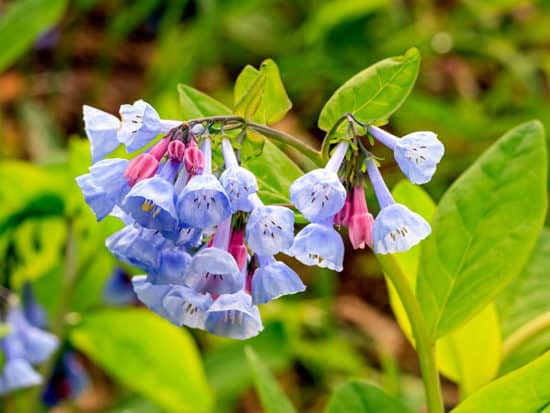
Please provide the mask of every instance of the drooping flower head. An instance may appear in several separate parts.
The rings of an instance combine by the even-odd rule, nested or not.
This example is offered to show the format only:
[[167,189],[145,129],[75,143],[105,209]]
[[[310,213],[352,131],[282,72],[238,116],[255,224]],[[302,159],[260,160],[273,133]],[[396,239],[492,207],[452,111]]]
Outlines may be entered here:
[[163,299],[163,305],[169,316],[169,321],[176,325],[180,326],[184,325],[192,328],[205,329],[205,323],[208,310],[212,304],[213,300],[211,295],[198,292],[191,288],[178,285],[172,287]]
[[293,203],[306,219],[313,222],[317,222],[322,221],[329,217],[332,217],[341,210],[345,202],[346,196],[346,191],[338,176],[338,171],[345,157],[348,147],[347,142],[341,142],[337,146],[331,158],[324,168],[314,170],[297,179],[290,187],[290,198]]
[[270,256],[257,256],[258,266],[253,275],[251,283],[251,294],[253,303],[257,305],[266,303],[272,300],[285,295],[293,294],[304,291],[306,288],[297,274],[289,266],[282,262],[276,260]]
[[364,192],[364,188],[363,183],[354,187],[352,205],[350,217],[348,223],[348,231],[350,240],[354,249],[364,249],[367,244],[371,249],[373,245],[372,232],[374,219],[368,210]]
[[129,152],[132,152],[142,148],[149,143],[160,133],[162,129],[159,115],[153,107],[143,100],[139,100],[131,104],[121,104],[119,112],[122,120],[117,136],[119,141],[124,144]]
[[120,145],[117,135],[120,125],[120,120],[115,116],[90,106],[84,105],[83,110],[85,130],[90,143],[92,158],[92,163],[99,161],[112,152]]
[[436,134],[432,132],[414,132],[399,138],[375,126],[371,126],[368,130],[375,138],[393,151],[395,159],[402,171],[412,183],[419,184],[423,184],[430,181],[444,153],[444,146],[438,139]]
[[34,370],[29,361],[24,358],[23,345],[13,332],[0,341],[0,347],[4,356],[4,362],[0,378],[0,395],[3,396],[16,390],[31,387],[40,384],[42,380],[41,376]]
[[373,241],[375,253],[384,254],[400,252],[408,250],[425,238],[431,233],[431,228],[424,218],[409,209],[405,206],[395,202],[383,180],[377,167],[373,159],[367,161],[367,171],[379,203],[381,209],[374,222],[373,227]]

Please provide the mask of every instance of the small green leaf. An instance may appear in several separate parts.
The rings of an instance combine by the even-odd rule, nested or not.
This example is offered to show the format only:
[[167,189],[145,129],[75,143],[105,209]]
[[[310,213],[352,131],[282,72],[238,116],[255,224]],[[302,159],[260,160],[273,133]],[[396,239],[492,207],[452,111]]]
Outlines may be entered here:
[[[498,371],[502,342],[498,320],[494,304],[491,304],[471,320],[451,334],[437,341],[436,350],[438,369],[448,378],[460,385],[461,396],[465,397],[492,379]],[[426,192],[420,187],[403,180],[394,187],[392,193],[396,201],[406,205],[412,210],[418,213],[430,222],[436,210],[435,204]],[[416,286],[418,267],[422,243],[406,252],[395,254],[395,259],[404,272],[412,288]],[[406,313],[396,292],[388,277],[386,277],[390,296],[390,302],[395,315],[402,329],[413,345],[411,329]]]
[[182,115],[184,119],[194,119],[207,116],[226,115],[231,114],[231,110],[223,104],[204,93],[185,84],[178,84],[178,92],[181,105],[183,109]]
[[329,402],[325,413],[412,413],[412,411],[399,400],[391,396],[387,395],[384,391],[373,385],[363,381],[355,380],[351,380],[339,386],[332,395]]
[[246,347],[245,351],[249,365],[252,370],[255,387],[266,413],[289,413],[296,412],[293,406],[277,383],[269,369],[260,359],[257,354],[253,351],[251,347]]
[[138,309],[127,309],[123,310],[109,310],[96,313],[85,318],[82,323],[71,332],[70,338],[74,346],[103,368],[116,379],[130,389],[147,397],[168,411],[176,413],[193,412],[208,412],[212,404],[212,393],[207,384],[197,348],[186,330],[175,327],[148,310]]
[[266,76],[260,72],[257,77],[254,79],[240,99],[235,103],[234,110],[234,114],[242,117],[246,119],[252,119],[258,110],[262,101],[266,83]]
[[318,122],[319,128],[325,131],[330,130],[339,118],[346,113],[352,113],[360,120],[367,123],[374,123],[386,120],[399,108],[411,91],[418,75],[420,64],[420,55],[417,49],[411,48],[404,55],[385,59],[367,68],[344,83],[330,98],[322,109]]
[[[290,109],[292,105],[281,79],[279,70],[275,62],[271,58],[262,62],[259,70],[247,65],[240,74],[237,79],[234,90],[235,113],[237,113],[237,108],[241,101],[247,96],[252,100],[251,94],[256,93],[255,98],[259,100],[259,104],[254,110],[248,118],[254,121],[264,124],[272,124],[283,118]],[[259,79],[265,78],[264,90],[253,90],[252,87]]]
[[420,304],[433,338],[441,337],[455,329],[484,308],[519,272],[529,257],[544,222],[547,204],[546,182],[547,166],[546,144],[543,127],[539,122],[533,121],[519,126],[507,133],[490,148],[456,181],[442,198],[432,223],[433,234],[423,243],[419,271],[417,293]]
[[550,352],[547,353],[526,366],[496,380],[475,393],[454,409],[451,413],[541,413],[550,403],[550,388],[548,384],[550,380]]
[[0,73],[25,53],[26,50],[31,47],[35,39],[56,23],[61,17],[65,9],[67,2],[66,0],[20,0],[20,1],[9,4],[0,18],[0,39],[2,39],[2,46],[0,49]]

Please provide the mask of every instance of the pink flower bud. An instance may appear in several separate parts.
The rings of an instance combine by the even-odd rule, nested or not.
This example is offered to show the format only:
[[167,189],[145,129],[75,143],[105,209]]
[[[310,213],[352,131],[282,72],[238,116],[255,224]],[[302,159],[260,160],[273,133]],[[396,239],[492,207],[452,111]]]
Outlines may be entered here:
[[247,249],[244,244],[244,231],[242,230],[239,231],[235,230],[232,233],[229,248],[229,252],[235,259],[237,263],[240,270],[242,270],[246,264],[247,258],[247,253],[248,255]]
[[170,142],[170,138],[164,138],[158,142],[150,151],[149,153],[155,158],[159,161],[161,160],[164,155],[165,154]]
[[334,224],[336,225],[340,225],[347,226],[349,223],[349,221],[351,213],[351,206],[352,208],[349,192],[346,196],[346,199],[344,204],[342,208],[334,217]]
[[195,175],[200,174],[204,170],[205,164],[205,159],[203,154],[201,150],[197,146],[194,140],[189,142],[184,154],[186,169],[190,175]]
[[180,162],[183,160],[185,151],[185,145],[182,141],[178,140],[173,140],[168,146],[168,151],[169,157],[173,160]]
[[367,205],[364,193],[364,189],[362,185],[354,188],[351,212],[348,225],[348,230],[349,238],[354,249],[363,249],[367,245],[372,248],[373,244],[372,237],[372,231],[374,219],[372,215],[368,211]]
[[142,153],[132,160],[128,165],[124,174],[124,176],[127,180],[130,186],[132,186],[139,181],[148,178],[152,177],[156,172],[159,165],[159,161],[153,156],[149,153]]

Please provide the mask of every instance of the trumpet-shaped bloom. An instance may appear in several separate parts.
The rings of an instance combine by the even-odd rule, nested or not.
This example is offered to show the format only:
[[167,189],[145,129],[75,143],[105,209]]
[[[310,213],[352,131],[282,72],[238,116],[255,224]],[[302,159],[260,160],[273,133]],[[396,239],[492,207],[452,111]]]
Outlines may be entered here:
[[346,226],[349,224],[349,220],[351,215],[352,205],[349,193],[346,195],[346,199],[344,204],[342,208],[334,217],[334,224],[337,225],[342,225]]
[[21,357],[33,364],[37,364],[46,361],[58,346],[59,342],[56,336],[50,333],[35,327],[29,323],[22,312],[19,308],[12,308],[8,313],[7,320],[13,329],[13,333],[21,345]]
[[192,257],[188,254],[184,248],[180,247],[169,247],[162,250],[160,254],[160,260],[158,269],[149,274],[155,284],[183,284],[184,275],[191,261]]
[[293,294],[304,291],[306,288],[297,274],[283,262],[277,261],[272,257],[266,257],[258,256],[259,266],[254,273],[251,284],[251,294],[253,303],[257,305],[266,303],[281,296],[286,295]]
[[34,386],[40,384],[42,380],[41,376],[33,369],[28,360],[23,357],[23,350],[22,345],[13,332],[0,341],[0,346],[3,351],[5,360],[0,377],[0,395],[5,395],[16,390]]
[[244,281],[242,277],[238,266],[233,256],[226,251],[222,249],[214,247],[209,247],[201,250],[194,255],[188,268],[184,278],[184,283],[199,292],[203,292],[213,294],[231,294],[242,289]]
[[142,275],[132,277],[132,284],[135,292],[139,300],[149,308],[163,318],[169,319],[170,315],[166,310],[163,303],[164,298],[173,287],[167,284],[156,284],[151,281],[150,276]]
[[410,210],[405,206],[397,203],[383,208],[376,217],[373,227],[373,235],[374,251],[379,254],[384,254],[400,252],[408,250],[417,244],[431,233],[431,226],[418,214]]
[[393,150],[395,159],[402,171],[412,183],[419,184],[423,184],[429,182],[436,170],[437,165],[444,154],[444,146],[438,139],[435,133],[426,131],[410,133],[401,138],[398,138],[391,134],[379,128],[373,126],[368,129],[374,137],[388,147]]
[[292,244],[294,237],[294,214],[290,209],[280,206],[262,206],[255,207],[249,217],[246,227],[246,238],[249,248],[253,250],[256,254],[270,256],[278,253],[289,248]]
[[363,184],[354,188],[352,207],[351,214],[348,225],[349,237],[354,249],[363,249],[367,245],[372,248],[373,244],[372,238],[373,216],[369,213],[365,197]]
[[129,192],[122,203],[122,207],[136,222],[145,227],[165,231],[175,232],[178,227],[178,219],[175,206],[176,198],[176,193],[172,184],[160,176],[156,176],[138,182]]
[[343,241],[339,233],[335,231],[332,225],[333,217],[330,217],[325,223],[310,223],[297,234],[291,247],[287,254],[294,257],[306,265],[315,265],[324,268],[328,268],[339,272],[343,270],[344,247]]
[[290,199],[304,217],[313,222],[319,222],[333,216],[341,210],[344,205],[346,197],[346,191],[337,174],[345,156],[348,146],[345,142],[339,143],[325,168],[317,169],[310,172],[304,175],[293,182],[290,188]]
[[255,336],[263,330],[263,326],[258,308],[252,304],[252,298],[242,290],[233,294],[224,294],[217,298],[208,310],[205,325],[206,330],[217,335],[237,339],[246,339]]
[[190,288],[178,285],[173,287],[165,297],[163,301],[164,308],[169,315],[169,320],[174,324],[180,326],[185,325],[192,328],[204,329],[207,315],[207,311],[212,303],[212,297],[208,294],[202,294]]
[[162,129],[160,118],[158,114],[154,108],[143,100],[138,100],[131,105],[127,104],[121,105],[119,111],[122,121],[117,136],[119,141],[126,146],[128,152],[132,152],[142,148],[153,140]]
[[90,106],[84,105],[83,110],[85,129],[87,135],[90,142],[92,158],[92,163],[99,161],[116,149],[120,143],[117,138],[117,134],[120,126],[120,120],[115,116]]
[[230,201],[225,191],[215,176],[209,174],[193,176],[178,197],[176,206],[179,218],[185,224],[189,226],[202,229],[217,225],[231,215]]
[[142,153],[132,160],[130,162],[127,168],[124,173],[124,175],[130,186],[134,186],[137,182],[154,176],[157,171],[159,166],[159,162],[154,156],[149,153]]
[[159,234],[154,230],[144,228],[134,225],[128,225],[112,235],[106,241],[106,246],[116,258],[130,265],[135,266],[146,272],[154,271],[159,268],[160,253],[162,249],[167,241]]

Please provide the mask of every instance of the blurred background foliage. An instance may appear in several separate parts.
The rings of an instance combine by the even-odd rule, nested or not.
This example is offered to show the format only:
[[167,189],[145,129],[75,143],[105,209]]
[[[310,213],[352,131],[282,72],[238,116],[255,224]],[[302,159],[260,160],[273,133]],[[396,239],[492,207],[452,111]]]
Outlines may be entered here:
[[[120,105],[144,97],[165,118],[182,119],[176,84],[187,83],[230,105],[234,78],[247,63],[257,66],[268,56],[277,61],[294,110],[275,126],[319,148],[322,135],[315,123],[320,109],[332,92],[350,76],[382,58],[400,54],[413,45],[421,49],[422,65],[417,87],[388,125],[397,135],[416,130],[436,130],[448,151],[427,190],[436,202],[449,185],[479,154],[507,129],[528,119],[539,118],[550,130],[550,2],[513,0],[295,0],[148,0],[130,2],[119,0],[22,0],[0,2],[0,275],[7,286],[18,291],[25,280],[33,283],[39,302],[47,309],[52,330],[68,339],[79,351],[91,378],[91,385],[75,403],[60,410],[125,412],[200,411],[215,402],[215,412],[261,412],[242,343],[172,327],[140,308],[108,309],[102,299],[103,287],[117,263],[104,247],[104,238],[120,225],[110,218],[98,225],[83,200],[73,179],[90,165],[89,147],[83,133],[81,105],[88,104],[116,114]],[[419,408],[423,397],[415,354],[392,317],[386,286],[378,264],[370,252],[347,252],[344,274],[299,268],[309,292],[263,307],[266,330],[248,343],[276,373],[281,385],[299,411],[318,412],[327,404],[329,392],[346,377],[362,377],[380,384],[389,394],[402,396],[412,408]],[[536,287],[547,270],[541,257],[547,255],[548,234],[544,232],[532,262],[524,271]],[[501,367],[505,371],[527,362],[550,346],[550,337],[542,337]],[[451,407],[460,399],[455,384],[443,382],[446,403]],[[384,175],[392,185],[400,175],[395,163],[384,161]],[[534,316],[547,310],[549,298],[540,287]],[[511,334],[526,316],[507,319],[503,334]],[[527,282],[509,290],[497,304],[515,310],[506,300],[518,288],[531,288]],[[75,284],[70,297],[59,296],[68,282]],[[76,240],[76,248],[68,248],[68,239]],[[202,407],[184,411],[186,405]],[[380,156],[392,159],[383,149]]]

